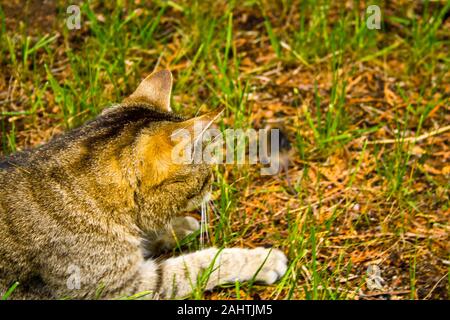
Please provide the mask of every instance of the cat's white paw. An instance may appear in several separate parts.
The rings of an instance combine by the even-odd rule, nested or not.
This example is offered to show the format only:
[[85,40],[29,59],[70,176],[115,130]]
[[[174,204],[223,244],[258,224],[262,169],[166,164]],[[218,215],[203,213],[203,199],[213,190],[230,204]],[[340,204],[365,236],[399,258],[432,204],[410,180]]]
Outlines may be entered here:
[[182,217],[177,217],[172,220],[171,225],[176,236],[177,236],[178,240],[180,240],[200,229],[200,225],[198,221],[194,218],[189,216],[184,216]]
[[253,262],[262,266],[255,278],[255,280],[260,281],[267,284],[273,284],[278,280],[286,273],[288,266],[288,260],[284,253],[277,249],[256,248],[251,251],[258,257]]
[[176,248],[179,242],[191,234],[200,229],[200,224],[195,218],[187,216],[182,217],[177,217],[172,220],[170,225],[167,229],[161,230],[157,236],[153,238],[149,238],[145,248],[148,253],[152,256],[156,256],[160,254],[171,250],[174,248]]

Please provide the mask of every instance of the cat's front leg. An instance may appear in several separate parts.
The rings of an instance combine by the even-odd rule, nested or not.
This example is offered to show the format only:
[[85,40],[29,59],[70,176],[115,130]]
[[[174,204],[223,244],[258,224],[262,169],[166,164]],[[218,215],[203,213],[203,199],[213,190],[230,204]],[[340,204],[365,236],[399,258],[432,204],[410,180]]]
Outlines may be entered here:
[[162,275],[159,292],[162,297],[169,298],[181,298],[190,294],[194,289],[199,287],[203,290],[210,290],[219,285],[239,281],[253,280],[267,284],[272,284],[284,275],[287,269],[287,258],[280,250],[260,248],[252,249],[231,248],[220,250],[216,248],[207,249],[165,260],[160,266]]
[[171,250],[176,247],[179,242],[191,234],[200,229],[200,225],[198,221],[194,218],[189,216],[184,216],[180,217],[175,217],[168,228],[160,231],[148,237],[146,247],[149,256],[156,256],[160,254]]

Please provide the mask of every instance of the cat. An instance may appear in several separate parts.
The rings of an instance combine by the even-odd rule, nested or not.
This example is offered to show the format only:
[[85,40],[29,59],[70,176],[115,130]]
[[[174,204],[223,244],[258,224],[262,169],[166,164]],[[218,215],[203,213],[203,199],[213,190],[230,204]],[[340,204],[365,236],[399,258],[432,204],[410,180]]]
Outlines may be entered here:
[[[162,251],[174,248],[178,240],[199,229],[199,223],[192,217],[178,215],[184,211],[199,205],[209,193],[213,168],[207,164],[181,164],[172,162],[171,155],[174,144],[170,137],[174,130],[190,128],[197,122],[211,123],[218,114],[212,113],[189,119],[173,113],[170,106],[172,75],[167,69],[148,75],[129,97],[80,127],[54,138],[49,142],[34,149],[17,153],[0,162],[0,297],[17,281],[18,285],[11,295],[10,299],[97,299],[100,290],[102,299],[111,299],[146,292],[146,298],[177,299],[188,297],[197,285],[203,285],[204,290],[210,290],[219,285],[231,282],[253,280],[268,284],[275,282],[287,272],[287,258],[279,249],[209,248],[165,259],[157,257]],[[208,275],[204,284],[199,280],[203,274]]]

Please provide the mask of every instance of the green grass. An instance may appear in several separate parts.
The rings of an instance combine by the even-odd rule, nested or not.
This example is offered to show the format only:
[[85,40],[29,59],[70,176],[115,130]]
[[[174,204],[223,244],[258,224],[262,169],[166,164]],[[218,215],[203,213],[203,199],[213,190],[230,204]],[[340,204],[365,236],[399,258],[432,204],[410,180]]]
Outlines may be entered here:
[[[57,131],[70,129],[97,115],[104,107],[120,101],[135,88],[142,78],[156,69],[169,68],[174,72],[173,109],[186,115],[193,115],[225,106],[221,128],[252,128],[266,118],[286,117],[283,123],[296,152],[291,161],[291,181],[297,194],[290,193],[282,176],[261,177],[254,166],[222,166],[215,169],[214,200],[210,230],[211,245],[220,246],[273,245],[280,248],[289,256],[289,271],[276,285],[267,287],[249,283],[234,283],[212,293],[218,297],[296,299],[353,299],[365,290],[365,271],[372,260],[381,265],[391,291],[411,290],[403,298],[422,299],[435,284],[433,274],[426,274],[428,260],[436,264],[433,272],[441,278],[448,269],[441,261],[449,258],[439,248],[445,240],[440,236],[448,227],[448,174],[443,173],[448,144],[441,135],[416,143],[405,142],[405,138],[420,135],[446,125],[448,110],[449,57],[448,22],[443,20],[450,10],[450,2],[420,2],[404,6],[382,2],[351,1],[347,7],[334,1],[290,0],[273,3],[246,0],[242,1],[157,1],[145,6],[119,1],[104,3],[93,1],[82,4],[81,30],[68,30],[65,26],[65,7],[59,3],[50,32],[29,28],[23,23],[14,28],[5,18],[6,6],[0,7],[1,29],[0,63],[5,67],[0,80],[0,122],[3,155],[44,141]],[[382,30],[368,30],[365,9],[368,4],[380,5],[382,15]],[[450,285],[449,281],[442,281],[433,298],[448,298]],[[194,237],[182,243],[192,250],[199,248],[198,240]],[[208,298],[200,284],[194,291],[193,298]],[[371,145],[367,141],[396,139],[396,143]],[[420,157],[413,153],[415,146],[424,150]],[[427,171],[428,166],[435,166],[442,174]],[[399,250],[400,262],[390,258]],[[412,249],[417,250],[413,257],[408,255]]]
[[12,295],[14,291],[17,287],[18,285],[19,287],[19,282],[15,282],[6,292],[1,298],[1,300],[6,300]]

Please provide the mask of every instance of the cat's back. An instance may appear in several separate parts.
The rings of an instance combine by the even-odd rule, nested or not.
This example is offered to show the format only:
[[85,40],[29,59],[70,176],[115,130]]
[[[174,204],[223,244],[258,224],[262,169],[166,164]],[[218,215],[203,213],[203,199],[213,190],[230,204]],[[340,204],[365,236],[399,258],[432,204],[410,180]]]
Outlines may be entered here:
[[[3,225],[9,217],[10,210],[7,210],[13,205],[18,205],[20,194],[19,190],[25,188],[26,180],[21,173],[22,170],[28,171],[22,160],[23,155],[19,155],[19,157],[15,159],[11,157],[4,158],[0,160],[0,231],[1,229],[3,220]],[[0,237],[4,234],[0,233]]]
[[31,258],[27,249],[27,237],[26,235],[28,228],[24,222],[27,218],[18,216],[13,208],[17,206],[21,207],[24,206],[23,201],[23,191],[26,183],[21,176],[20,170],[16,167],[14,162],[4,158],[0,163],[0,258],[0,291],[4,291],[5,287],[9,287],[15,279],[22,279],[30,274],[31,270],[31,266],[29,262]]
[[[21,195],[23,198],[23,192],[28,186],[28,181],[26,177],[26,174],[31,172],[32,169],[28,161],[28,152],[22,152],[12,156],[0,159],[0,220],[5,217],[7,209],[11,205],[16,206],[21,203],[20,199]],[[28,199],[21,198],[22,202]]]

